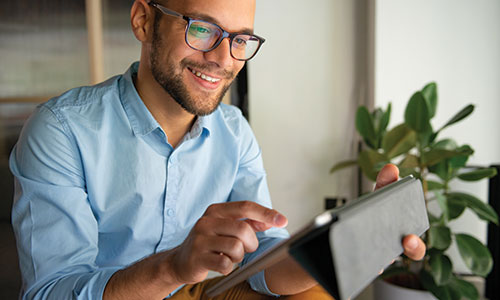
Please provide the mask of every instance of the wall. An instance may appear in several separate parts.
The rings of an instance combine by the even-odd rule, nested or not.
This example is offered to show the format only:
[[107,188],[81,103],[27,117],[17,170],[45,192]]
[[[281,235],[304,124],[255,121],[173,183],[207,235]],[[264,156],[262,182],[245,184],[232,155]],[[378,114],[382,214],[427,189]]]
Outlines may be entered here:
[[[475,149],[475,153],[469,163],[473,165],[487,165],[500,162],[500,79],[500,0],[469,1],[465,0],[424,0],[420,1],[378,0],[376,4],[375,91],[375,105],[386,107],[388,100],[393,102],[393,114],[392,125],[401,122],[406,103],[412,93],[430,81],[436,81],[438,85],[439,100],[437,116],[432,122],[434,128],[441,126],[458,110],[470,103],[476,104],[476,110],[468,119],[444,131],[441,137],[452,137],[462,144],[468,143]],[[472,233],[484,241],[486,236],[486,224],[477,221],[475,214],[467,213],[460,221],[452,224],[454,230]],[[487,196],[487,183],[473,184],[464,184],[460,182],[454,182],[454,188],[471,192],[486,200]],[[457,270],[461,272],[466,271],[464,264],[457,264]],[[457,254],[454,249],[452,253],[456,258]]]
[[250,121],[262,149],[274,206],[288,216],[290,232],[296,230],[313,216],[323,210],[325,196],[350,196],[353,189],[352,170],[329,176],[329,169],[335,162],[351,157],[354,132],[352,118],[362,89],[354,84],[360,73],[356,58],[355,22],[356,6],[357,1],[338,1],[324,0],[310,1],[288,0],[257,1],[255,32],[265,37],[266,41],[259,53],[249,64],[249,89]]

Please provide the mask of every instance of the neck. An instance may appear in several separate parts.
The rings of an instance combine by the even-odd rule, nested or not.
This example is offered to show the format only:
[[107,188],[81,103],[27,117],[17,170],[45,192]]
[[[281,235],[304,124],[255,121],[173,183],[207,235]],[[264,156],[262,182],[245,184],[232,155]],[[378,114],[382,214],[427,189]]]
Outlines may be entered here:
[[167,135],[169,143],[175,148],[180,142],[184,136],[191,128],[196,118],[196,116],[187,112],[159,85],[153,77],[150,71],[146,70],[145,64],[140,64],[137,76],[134,82],[135,86],[140,97],[148,109]]

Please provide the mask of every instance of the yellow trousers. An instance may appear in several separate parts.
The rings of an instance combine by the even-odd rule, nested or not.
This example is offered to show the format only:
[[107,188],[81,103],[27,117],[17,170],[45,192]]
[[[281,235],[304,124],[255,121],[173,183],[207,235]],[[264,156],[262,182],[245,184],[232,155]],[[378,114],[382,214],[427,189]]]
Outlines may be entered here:
[[[246,281],[241,283],[221,294],[213,298],[210,298],[205,295],[205,291],[210,287],[223,278],[224,277],[217,277],[215,278],[209,279],[199,283],[195,284],[186,285],[171,298],[169,299],[182,300],[230,300],[234,299],[243,300],[269,300],[277,298],[260,294],[252,290]],[[283,296],[277,299],[295,300],[334,300],[321,286],[317,285],[309,290],[299,294],[288,296]]]

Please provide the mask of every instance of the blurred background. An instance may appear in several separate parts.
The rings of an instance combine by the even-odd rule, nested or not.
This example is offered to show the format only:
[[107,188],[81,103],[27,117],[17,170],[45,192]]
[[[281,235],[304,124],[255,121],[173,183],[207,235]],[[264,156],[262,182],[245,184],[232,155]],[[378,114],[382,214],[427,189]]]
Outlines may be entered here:
[[0,240],[0,299],[17,299],[21,284],[14,238],[10,224],[10,213],[12,201],[13,181],[8,166],[8,156],[16,141],[23,124],[37,105],[71,88],[99,82],[111,76],[124,72],[132,62],[138,59],[141,47],[131,32],[129,17],[132,1],[114,0],[102,0],[96,1],[74,0],[70,1],[52,0],[39,1],[19,0],[19,1],[0,1]]
[[[357,156],[359,138],[355,132],[353,119],[357,106],[384,107],[391,101],[393,110],[391,126],[400,123],[409,96],[432,80],[438,82],[439,104],[434,126],[440,126],[457,111],[468,103],[476,104],[476,111],[469,119],[442,133],[476,148],[471,164],[482,166],[500,163],[500,4],[498,0],[471,1],[467,0],[320,0],[311,1],[289,0],[257,1],[255,32],[267,39],[256,58],[249,62],[237,93],[241,99],[226,100],[248,110],[249,119],[262,149],[274,206],[288,216],[292,233],[325,207],[325,197],[352,199],[362,187],[365,191],[371,187],[360,182],[358,171],[354,168],[329,176],[329,169],[336,162]],[[140,46],[130,30],[129,15],[132,0],[37,0],[0,1],[0,239],[0,299],[16,299],[20,285],[14,241],[10,225],[10,212],[13,184],[8,167],[7,159],[24,122],[36,105],[73,87],[97,83],[111,76],[122,73],[139,57]],[[486,230],[483,223],[477,223],[472,216],[456,226],[485,240]],[[463,187],[487,200],[487,188],[486,183]],[[371,299],[369,288],[359,299]]]

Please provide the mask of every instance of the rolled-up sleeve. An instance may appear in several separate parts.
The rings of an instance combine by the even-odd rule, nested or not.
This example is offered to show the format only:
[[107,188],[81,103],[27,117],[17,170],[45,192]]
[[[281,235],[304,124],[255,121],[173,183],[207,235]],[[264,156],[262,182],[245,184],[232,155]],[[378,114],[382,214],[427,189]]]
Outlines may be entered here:
[[[261,150],[247,122],[243,120],[241,131],[242,141],[240,151],[241,158],[239,167],[230,197],[230,201],[237,201],[248,200],[253,201],[261,205],[271,208],[272,206],[266,178],[266,174],[264,169]],[[282,228],[272,228],[266,231],[257,233],[257,237],[259,241],[259,247],[255,252],[246,254],[244,259],[241,264],[242,266],[251,261],[265,251],[289,236],[288,232]],[[253,290],[267,295],[278,296],[270,291],[267,286],[264,274],[264,270],[248,278],[248,282]]]
[[16,237],[23,283],[23,299],[101,299],[107,281],[118,268],[98,268],[95,262],[98,251],[98,233],[97,222],[88,200],[82,163],[76,143],[65,126],[52,111],[42,106],[33,114],[24,127],[19,140],[10,157],[10,168],[15,177],[15,195],[12,213],[12,222]]

